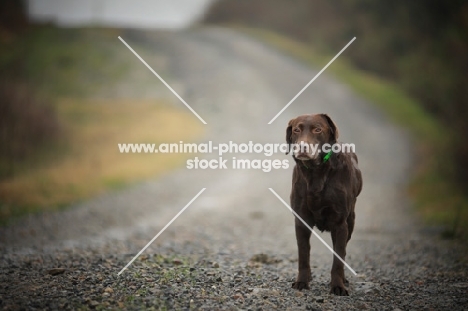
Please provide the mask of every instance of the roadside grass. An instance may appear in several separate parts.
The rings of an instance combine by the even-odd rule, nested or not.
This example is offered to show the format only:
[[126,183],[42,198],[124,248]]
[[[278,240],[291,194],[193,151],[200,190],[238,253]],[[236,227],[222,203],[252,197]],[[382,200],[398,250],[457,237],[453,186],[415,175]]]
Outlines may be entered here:
[[[442,234],[446,238],[460,237],[464,239],[468,238],[468,228],[462,224],[468,223],[468,199],[451,179],[451,174],[456,169],[450,161],[450,147],[453,142],[449,137],[455,137],[432,116],[422,109],[420,105],[393,84],[372,74],[354,68],[344,57],[339,57],[326,71],[348,85],[361,96],[377,106],[387,114],[392,121],[410,130],[412,134],[416,149],[416,167],[409,184],[408,191],[413,199],[419,213],[427,225],[444,227]],[[250,28],[236,25],[235,28],[260,40],[316,68],[321,68],[333,58],[334,53],[293,40],[285,36],[267,30]]]
[[118,143],[165,143],[196,140],[202,133],[202,129],[198,122],[192,115],[170,106],[161,101],[139,100],[112,100],[58,99],[55,106],[65,131],[64,140],[52,147],[56,150],[55,159],[35,168],[23,171],[12,178],[0,182],[0,222],[5,223],[8,219],[29,213],[56,209],[91,197],[112,189],[118,188],[156,176],[182,165],[188,154],[119,154]]
[[0,69],[9,79],[19,79],[33,86],[35,91],[47,97],[63,96],[68,97],[86,97],[104,87],[109,86],[128,71],[130,62],[127,53],[120,53],[120,45],[116,38],[122,31],[118,29],[96,28],[60,28],[47,25],[43,26],[32,26],[26,31],[7,40],[0,40]]
[[[3,96],[0,105],[0,111],[12,111],[13,119],[8,115],[4,116],[9,122],[2,127],[3,139],[8,143],[4,152],[0,152],[0,225],[25,214],[60,209],[110,190],[118,189],[157,176],[182,165],[188,154],[120,154],[117,143],[166,143],[196,140],[203,134],[198,121],[188,111],[169,105],[166,100],[144,100],[148,88],[157,88],[159,81],[153,77],[116,38],[125,31],[117,29],[95,28],[58,28],[48,25],[30,27],[22,33],[0,38],[0,81],[8,81],[16,92]],[[135,48],[144,56],[157,57],[152,50],[135,44]],[[39,142],[34,133],[57,122],[56,127],[42,135]],[[31,115],[32,107],[37,110],[37,114]],[[32,101],[36,105],[28,105]]]

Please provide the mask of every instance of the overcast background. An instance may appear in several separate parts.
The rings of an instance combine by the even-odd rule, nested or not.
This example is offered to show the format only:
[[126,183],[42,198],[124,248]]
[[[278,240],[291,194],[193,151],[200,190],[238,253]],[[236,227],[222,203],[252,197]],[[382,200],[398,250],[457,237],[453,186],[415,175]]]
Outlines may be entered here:
[[61,26],[101,25],[117,27],[156,28],[178,28],[187,26],[201,17],[208,6],[214,0],[141,0],[137,1],[123,0],[88,0],[74,1],[52,0],[28,0],[28,9],[31,19],[35,21],[49,21]]

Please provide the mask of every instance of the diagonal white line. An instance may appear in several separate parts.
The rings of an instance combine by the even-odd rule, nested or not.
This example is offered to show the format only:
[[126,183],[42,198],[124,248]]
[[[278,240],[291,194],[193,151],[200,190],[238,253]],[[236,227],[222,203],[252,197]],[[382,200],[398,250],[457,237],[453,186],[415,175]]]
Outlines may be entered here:
[[295,97],[291,99],[289,103],[284,107],[278,113],[268,124],[272,124],[275,119],[279,117],[280,114],[284,112],[303,92],[313,83],[328,66],[335,61],[338,56],[348,48],[348,46],[357,38],[355,37],[335,56],[313,79],[295,96]]
[[124,40],[119,36],[119,40],[140,60],[161,82],[182,102],[202,123],[206,125],[207,124],[192,108],[192,107],[187,104],[184,99],[177,94],[170,86],[170,85],[166,83],[164,79],[145,62]]
[[134,256],[132,260],[118,273],[118,276],[126,270],[149,246],[167,229],[184,211],[206,190],[206,188],[203,188],[181,211],[176,215],[173,218],[153,239],[149,242],[146,245],[138,254]]
[[357,275],[357,274],[340,256],[322,239],[305,221],[287,204],[272,188],[268,188],[295,216],[296,217],[315,235],[341,262],[355,275]]

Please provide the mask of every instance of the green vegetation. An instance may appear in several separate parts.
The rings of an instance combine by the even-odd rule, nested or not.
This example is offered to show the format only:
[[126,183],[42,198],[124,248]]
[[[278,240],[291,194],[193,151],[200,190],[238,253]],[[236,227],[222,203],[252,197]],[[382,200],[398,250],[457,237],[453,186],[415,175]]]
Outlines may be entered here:
[[[414,133],[417,142],[416,149],[418,156],[417,166],[414,177],[410,184],[409,192],[414,199],[418,209],[428,224],[445,225],[444,237],[452,237],[456,235],[466,236],[468,232],[461,224],[468,222],[468,200],[450,178],[450,171],[454,169],[454,164],[447,153],[452,141],[445,139],[450,136],[450,129],[445,128],[431,115],[425,111],[417,101],[406,94],[394,84],[372,74],[357,69],[343,58],[339,58],[327,70],[339,79],[349,85],[358,93],[372,103],[377,105],[384,111],[397,123],[409,129]],[[243,31],[317,68],[323,67],[334,56],[319,51],[313,47],[267,30],[237,27]]]
[[192,115],[181,109],[176,109],[163,100],[143,100],[131,94],[122,99],[114,99],[113,91],[129,71],[132,57],[116,40],[119,31],[110,29],[60,29],[49,26],[29,26],[19,32],[9,32],[9,36],[0,36],[0,142],[2,146],[0,153],[0,224],[27,213],[58,209],[110,190],[153,177],[181,165],[187,155],[147,154],[120,154],[117,143],[167,143],[180,140],[192,141],[201,135],[201,128]]
[[28,85],[32,90],[43,96],[49,97],[64,96],[85,97],[95,92],[100,88],[113,82],[124,74],[128,68],[128,64],[115,49],[115,44],[111,44],[120,32],[114,29],[95,29],[91,28],[77,29],[63,29],[50,26],[31,26],[24,31],[1,41],[0,66],[3,78],[9,81],[21,82]]

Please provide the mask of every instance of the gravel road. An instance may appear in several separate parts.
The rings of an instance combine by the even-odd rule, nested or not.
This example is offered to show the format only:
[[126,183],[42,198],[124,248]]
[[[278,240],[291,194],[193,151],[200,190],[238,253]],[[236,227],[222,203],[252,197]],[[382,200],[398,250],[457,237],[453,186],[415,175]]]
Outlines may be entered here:
[[[463,248],[455,242],[439,240],[438,235],[418,224],[405,190],[413,161],[411,143],[405,131],[390,123],[387,118],[344,85],[323,73],[272,125],[266,125],[286,103],[318,72],[242,34],[224,28],[198,28],[174,32],[123,31],[121,36],[142,55],[207,122],[206,135],[198,142],[284,143],[287,121],[300,114],[322,112],[328,113],[340,128],[340,141],[355,143],[364,180],[364,187],[356,206],[356,228],[347,250],[347,262],[359,275],[345,271],[350,282],[350,297],[338,297],[328,294],[332,254],[312,235],[311,263],[313,276],[310,289],[299,292],[290,288],[297,270],[297,253],[294,232],[294,218],[267,188],[272,188],[288,202],[293,161],[289,156],[278,154],[273,158],[289,160],[289,169],[275,169],[268,173],[258,169],[190,170],[184,167],[159,178],[116,192],[109,193],[61,212],[30,216],[0,230],[0,307],[6,310],[35,309],[124,309],[276,310],[462,310],[468,308],[468,266]],[[125,91],[127,96],[175,98],[116,38],[115,47],[131,58],[139,79],[128,79],[117,93]],[[116,275],[136,253],[203,188],[207,189],[121,276]],[[270,159],[264,155],[228,154],[223,158]],[[138,83],[138,94],[132,94],[132,83]],[[319,233],[330,244],[329,233]],[[218,155],[199,155],[216,159]],[[174,105],[186,108],[174,100]]]

